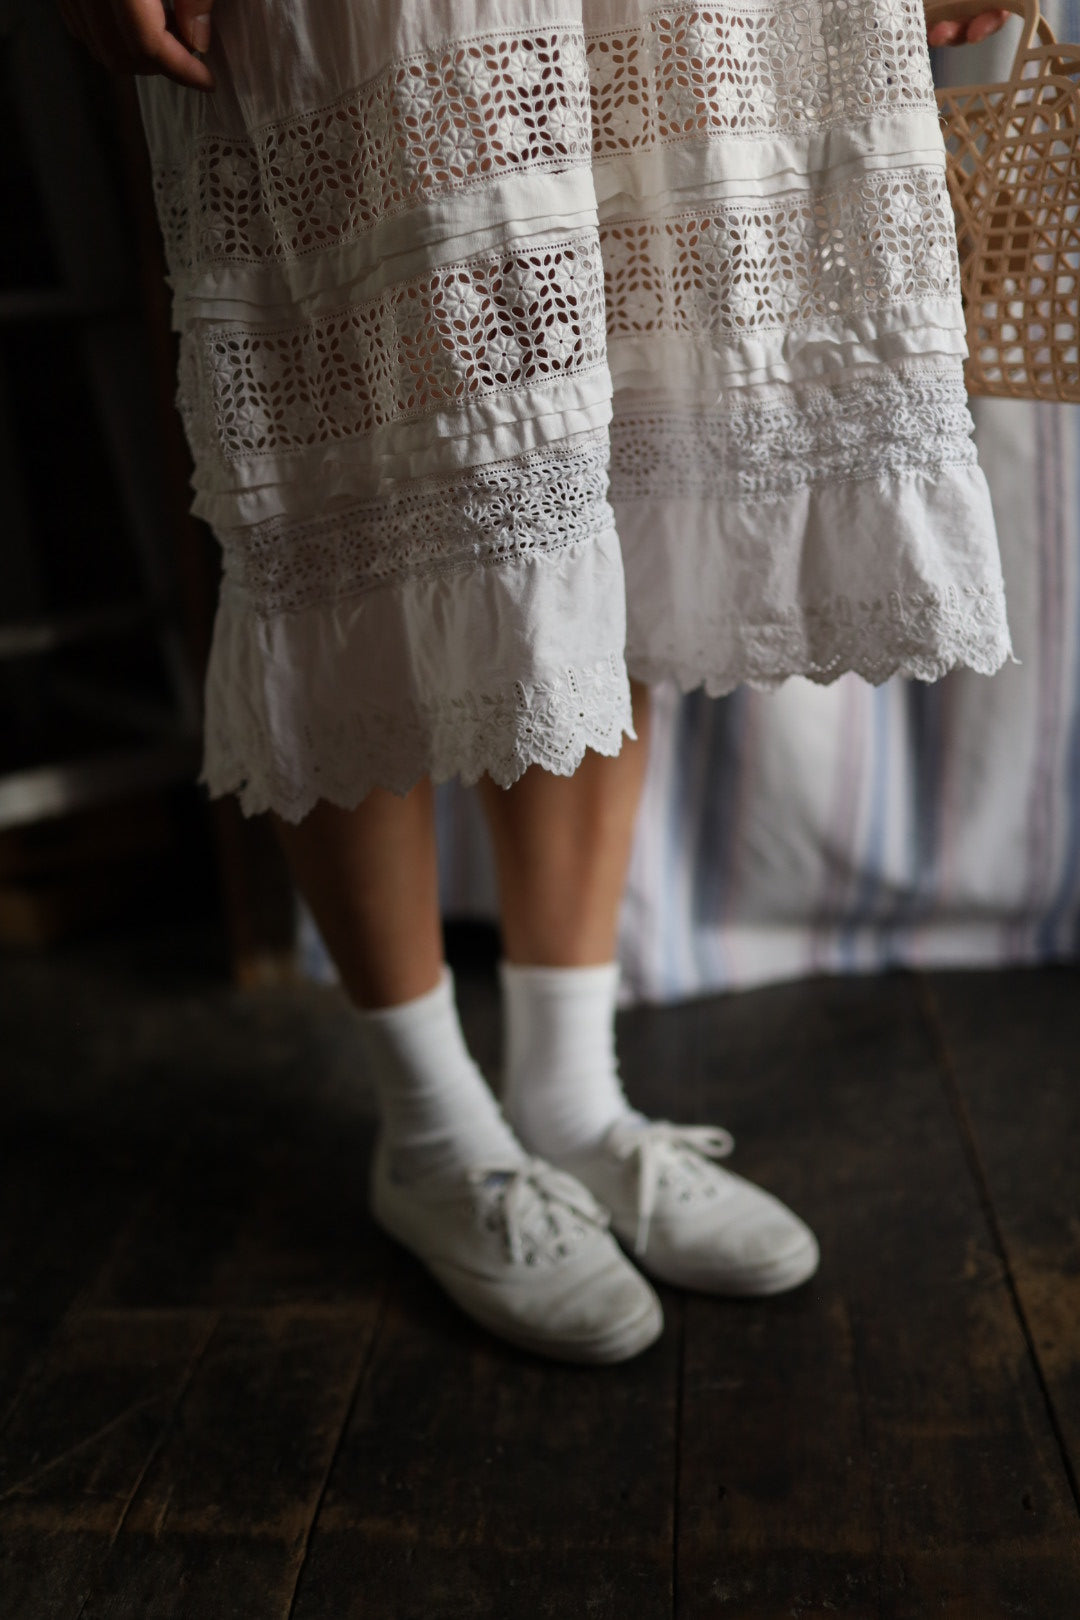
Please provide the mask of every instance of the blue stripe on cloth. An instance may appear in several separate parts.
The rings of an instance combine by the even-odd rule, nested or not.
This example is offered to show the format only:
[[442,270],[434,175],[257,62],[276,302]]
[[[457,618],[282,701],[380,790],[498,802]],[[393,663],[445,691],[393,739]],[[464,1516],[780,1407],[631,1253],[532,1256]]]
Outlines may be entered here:
[[915,682],[909,683],[908,700],[911,719],[913,816],[912,835],[914,854],[911,882],[905,896],[905,920],[909,926],[927,917],[940,896],[942,877],[942,837],[946,715],[951,689],[947,678],[933,686]]
[[663,824],[661,846],[663,878],[660,909],[661,934],[659,994],[666,999],[686,994],[693,977],[683,957],[693,955],[693,930],[684,906],[680,903],[689,865],[687,832],[691,824],[691,806],[689,773],[695,750],[691,747],[695,732],[700,725],[702,693],[694,693],[677,704],[673,723],[674,741],[667,808]]
[[[878,961],[882,968],[912,963],[915,925],[930,914],[940,897],[941,871],[942,792],[944,779],[944,712],[949,690],[945,681],[932,685],[912,680],[903,682],[902,696],[907,723],[905,759],[909,801],[906,881],[895,887],[892,905],[881,915],[878,943]],[[885,793],[897,813],[904,782],[886,783]]]
[[858,864],[859,877],[848,914],[838,936],[837,957],[844,971],[854,971],[859,968],[858,951],[861,935],[874,916],[883,881],[889,812],[889,784],[888,759],[892,720],[889,688],[887,684],[874,689],[871,695],[872,724],[869,729],[870,789],[865,831],[862,847],[853,846],[852,857]]
[[847,914],[851,874],[857,868],[859,811],[865,774],[867,692],[860,683],[849,677],[840,680],[828,695],[835,713],[831,720],[836,740],[830,807],[822,819],[819,832],[821,881],[817,900],[808,920],[809,932],[806,963],[808,972],[838,971],[842,920]]
[[1033,673],[1036,685],[1034,722],[1035,738],[1028,783],[1024,878],[1025,916],[1012,947],[1031,958],[1039,956],[1039,919],[1043,916],[1050,887],[1049,868],[1053,843],[1053,779],[1060,723],[1058,708],[1060,695],[1060,525],[1051,521],[1054,510],[1051,488],[1054,472],[1049,463],[1049,413],[1055,408],[1033,402],[1032,415],[1036,454],[1036,476],[1033,490],[1039,543],[1034,564],[1038,611]]
[[693,860],[698,879],[694,886],[692,923],[707,950],[702,966],[704,983],[725,984],[736,978],[736,967],[730,960],[724,925],[731,920],[734,864],[738,841],[739,804],[746,766],[744,746],[748,727],[749,692],[741,688],[717,701],[701,697],[703,724],[707,725],[708,743]]
[[[1080,888],[1080,698],[1075,681],[1068,679],[1064,668],[1060,675],[1072,700],[1071,713],[1061,716],[1063,777],[1060,801],[1064,813],[1061,844],[1061,856],[1055,893],[1036,933],[1039,957],[1054,957],[1076,947],[1077,939],[1072,915]],[[1080,413],[1070,407],[1068,424],[1063,420],[1064,410],[1058,407],[1051,415],[1054,454],[1048,461],[1053,469],[1060,469],[1062,478],[1068,472],[1061,455],[1066,426],[1070,429],[1067,440],[1074,456],[1080,455]],[[1071,617],[1065,628],[1074,655],[1080,636],[1080,569],[1073,558]],[[1065,567],[1064,501],[1055,501],[1056,530],[1061,536],[1059,554]],[[1058,611],[1065,612],[1064,601]]]

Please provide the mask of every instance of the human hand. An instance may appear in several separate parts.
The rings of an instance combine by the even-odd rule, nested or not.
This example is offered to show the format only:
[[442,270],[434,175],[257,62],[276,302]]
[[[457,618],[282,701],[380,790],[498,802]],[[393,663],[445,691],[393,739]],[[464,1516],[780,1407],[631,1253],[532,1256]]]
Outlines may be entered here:
[[162,0],[58,0],[60,12],[69,30],[105,68],[118,73],[161,74],[184,86],[209,91],[215,87],[209,68],[192,52],[205,53],[210,41],[210,14],[214,0],[175,0],[175,11],[167,13]]
[[969,43],[978,43],[1000,29],[1013,13],[1008,10],[999,9],[982,12],[972,18],[940,20],[927,33],[928,44],[933,47]]

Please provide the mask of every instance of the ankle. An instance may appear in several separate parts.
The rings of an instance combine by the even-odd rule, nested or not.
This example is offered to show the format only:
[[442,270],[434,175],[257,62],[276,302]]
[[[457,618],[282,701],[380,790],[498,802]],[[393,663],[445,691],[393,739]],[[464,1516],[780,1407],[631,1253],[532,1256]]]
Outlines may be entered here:
[[522,966],[503,962],[500,972],[504,998],[504,1057],[503,1098],[507,1116],[529,1149],[557,1162],[594,1145],[629,1108],[618,1075],[614,1039],[614,1018],[618,984],[618,965],[611,962],[581,967]]
[[364,1045],[379,1101],[383,1142],[395,1172],[410,1179],[431,1175],[452,1175],[478,1164],[513,1166],[525,1156],[484,1078],[468,1051],[457,1013],[452,976],[446,968],[435,988],[408,1002],[358,1014]]

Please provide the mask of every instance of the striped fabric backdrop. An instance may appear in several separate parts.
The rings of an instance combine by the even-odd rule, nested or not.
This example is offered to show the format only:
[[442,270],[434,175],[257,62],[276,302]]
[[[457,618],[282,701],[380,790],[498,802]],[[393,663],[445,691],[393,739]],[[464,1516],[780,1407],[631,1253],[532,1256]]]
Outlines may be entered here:
[[[960,672],[934,685],[895,680],[875,689],[850,676],[825,689],[797,679],[771,695],[743,689],[718,702],[661,688],[655,694],[653,748],[622,922],[621,953],[627,998],[660,1001],[820,972],[868,972],[894,965],[995,965],[1077,956],[1080,930],[1080,407],[973,399],[979,455],[990,484],[1002,546],[1011,625],[1018,662],[991,679]],[[494,890],[485,836],[472,797],[453,785],[439,791],[445,910],[449,916],[494,916]],[[983,45],[933,52],[937,82],[1002,78],[1007,71],[1019,22]],[[1080,40],[1080,0],[1044,0],[1044,11],[1060,39]],[[308,931],[308,961],[318,956]]]

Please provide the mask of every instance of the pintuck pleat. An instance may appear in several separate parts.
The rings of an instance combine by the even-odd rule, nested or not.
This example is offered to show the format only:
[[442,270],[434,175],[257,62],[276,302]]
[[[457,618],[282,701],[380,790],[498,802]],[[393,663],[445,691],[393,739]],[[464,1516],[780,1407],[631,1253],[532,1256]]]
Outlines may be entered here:
[[159,78],[140,85],[181,351],[179,400],[194,458],[194,505],[223,546],[224,578],[207,681],[205,780],[213,793],[239,792],[244,807],[299,819],[320,797],[351,806],[377,785],[403,792],[424,775],[511,782],[532,763],[567,775],[589,748],[615,754],[631,729],[628,675],[723,693],[744,681],[768,687],[798,673],[825,682],[850,669],[876,682],[898,672],[929,680],[960,664],[991,674],[1011,655],[993,513],[975,449],[961,366],[966,355],[955,233],[920,0],[745,0],[714,6],[522,0],[512,18],[493,0],[459,0],[452,8],[397,0],[236,0],[214,17],[214,95],[196,95]]

